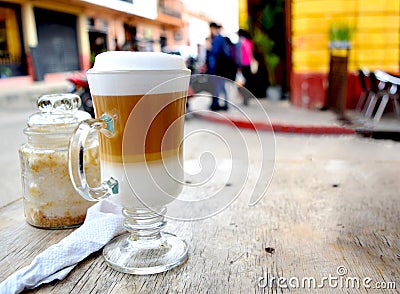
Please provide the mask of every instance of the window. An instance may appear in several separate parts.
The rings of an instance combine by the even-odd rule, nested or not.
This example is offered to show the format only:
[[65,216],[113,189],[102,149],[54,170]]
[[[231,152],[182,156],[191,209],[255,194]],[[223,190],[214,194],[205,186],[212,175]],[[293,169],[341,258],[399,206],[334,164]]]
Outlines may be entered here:
[[19,30],[15,11],[13,9],[9,8],[0,7],[0,57],[3,63],[15,62],[20,60],[21,50],[19,34]]
[[7,55],[8,51],[7,41],[6,28],[6,24],[5,20],[0,20],[0,58],[3,58]]

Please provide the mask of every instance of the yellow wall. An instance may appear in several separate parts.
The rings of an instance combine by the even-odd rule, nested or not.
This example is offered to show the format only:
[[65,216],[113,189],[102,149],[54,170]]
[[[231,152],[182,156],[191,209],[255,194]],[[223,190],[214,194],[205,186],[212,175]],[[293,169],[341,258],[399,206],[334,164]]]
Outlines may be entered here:
[[4,8],[0,7],[0,21],[5,21],[6,31],[6,36],[5,34],[6,40],[7,48],[6,53],[10,54],[10,59],[7,59],[8,62],[14,62],[15,60],[19,60],[21,52],[18,32],[18,26],[16,16],[14,10],[9,8]]
[[239,27],[245,29],[249,29],[249,20],[248,11],[247,0],[238,0],[239,14]]
[[324,0],[292,0],[292,39],[293,43],[292,59],[294,72],[307,72],[311,71],[322,72],[327,72],[329,67],[328,32],[330,25],[339,22],[344,22],[354,27],[355,31],[351,43],[351,49],[349,59],[349,70],[355,70],[361,67],[372,69],[380,69],[398,72],[400,64],[400,0]]

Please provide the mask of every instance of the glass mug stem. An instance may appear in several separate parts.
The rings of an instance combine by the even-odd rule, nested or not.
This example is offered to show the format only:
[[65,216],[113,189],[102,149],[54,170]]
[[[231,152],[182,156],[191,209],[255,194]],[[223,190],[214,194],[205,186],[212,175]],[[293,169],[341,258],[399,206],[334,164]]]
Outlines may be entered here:
[[111,177],[105,181],[98,187],[90,187],[87,182],[85,172],[84,156],[83,155],[85,148],[85,142],[89,135],[94,131],[101,131],[106,137],[112,137],[114,130],[114,123],[113,118],[107,115],[103,115],[100,119],[89,119],[81,122],[75,130],[70,140],[69,149],[69,172],[72,183],[76,191],[84,198],[90,201],[97,201],[118,193],[118,181]]
[[130,239],[135,240],[142,241],[158,239],[161,237],[160,231],[167,225],[164,216],[166,212],[166,208],[164,207],[157,212],[154,212],[142,209],[138,210],[131,210],[124,208],[122,210],[123,215],[125,218],[123,224],[125,228],[131,235]]

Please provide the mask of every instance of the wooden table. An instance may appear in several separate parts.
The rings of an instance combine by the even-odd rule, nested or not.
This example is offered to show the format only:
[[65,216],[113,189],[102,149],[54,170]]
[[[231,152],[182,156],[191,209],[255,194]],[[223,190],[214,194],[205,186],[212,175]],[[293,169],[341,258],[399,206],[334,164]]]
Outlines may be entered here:
[[[188,262],[179,267],[164,273],[147,276],[134,276],[117,272],[108,267],[103,260],[100,252],[96,252],[80,263],[64,280],[45,285],[32,291],[32,293],[229,293],[269,293],[286,292],[285,285],[298,287],[291,292],[307,292],[311,286],[317,288],[318,293],[343,292],[357,293],[366,292],[363,282],[370,288],[367,293],[396,293],[400,288],[400,260],[397,256],[400,252],[400,209],[398,160],[376,160],[372,162],[333,160],[314,160],[310,157],[303,160],[278,160],[272,183],[266,196],[254,207],[248,207],[246,193],[221,213],[202,221],[181,223],[169,221],[168,230],[184,238],[190,246]],[[26,224],[23,216],[22,201],[17,201],[1,209],[0,242],[0,281],[29,262],[40,252],[69,234],[73,230],[43,230],[34,228]],[[378,286],[398,289],[381,291],[371,290]]]

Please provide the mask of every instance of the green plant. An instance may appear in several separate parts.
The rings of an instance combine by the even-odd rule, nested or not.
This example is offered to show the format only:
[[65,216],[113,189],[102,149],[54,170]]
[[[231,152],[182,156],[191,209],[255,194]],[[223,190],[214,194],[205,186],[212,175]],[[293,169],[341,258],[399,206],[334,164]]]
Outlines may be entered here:
[[253,41],[255,46],[261,54],[263,56],[268,73],[270,85],[277,85],[276,70],[282,56],[280,55],[282,46],[280,36],[284,33],[280,19],[280,15],[282,15],[285,1],[283,0],[260,0],[258,4],[251,7],[251,17],[252,19],[250,29],[253,36]]
[[332,42],[338,41],[341,42],[348,42],[351,40],[354,30],[354,28],[350,25],[344,22],[340,23],[333,24],[329,27],[329,31],[328,33],[329,37],[329,41]]
[[275,19],[276,15],[282,12],[283,10],[284,4],[284,0],[277,0],[273,1],[269,0],[270,1],[263,1],[261,2],[265,5],[261,12],[260,18],[259,20],[263,30],[267,31],[273,29],[275,25],[276,27]]
[[6,67],[0,67],[0,78],[9,77],[12,75],[12,72],[10,68]]
[[274,41],[269,38],[267,34],[263,33],[260,29],[254,29],[254,35],[253,40],[254,44],[260,52],[262,52],[267,69],[269,78],[270,85],[276,85],[275,70],[280,61],[280,57],[271,51],[274,45]]

